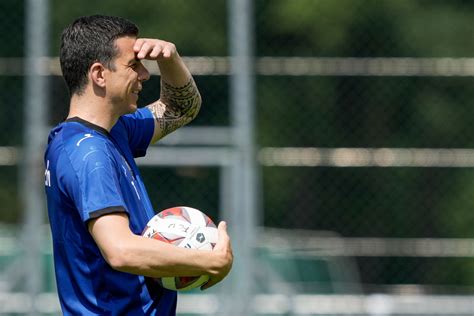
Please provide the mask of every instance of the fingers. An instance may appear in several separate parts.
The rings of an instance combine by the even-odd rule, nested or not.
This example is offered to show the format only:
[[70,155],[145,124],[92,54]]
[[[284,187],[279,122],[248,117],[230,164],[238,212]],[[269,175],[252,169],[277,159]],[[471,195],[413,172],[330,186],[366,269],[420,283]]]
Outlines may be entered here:
[[153,60],[168,59],[174,57],[176,54],[176,46],[172,43],[157,39],[140,38],[135,41],[133,49],[137,55],[137,59],[146,59]]
[[222,221],[218,224],[217,230],[218,228],[218,240],[214,248],[215,251],[220,251],[224,250],[224,252],[226,248],[230,247],[230,238],[227,232],[227,226],[226,222]]
[[155,45],[157,46],[153,47],[151,53],[149,54],[150,58],[155,59],[157,58],[162,51],[162,47],[159,45]]
[[218,225],[218,239],[226,237],[227,238],[229,237],[227,233],[227,223],[224,221],[220,221]]
[[142,38],[138,38],[138,40],[137,38],[134,44],[134,47],[133,48],[136,53],[138,53],[140,50],[142,46],[145,41],[146,40]]
[[221,221],[218,226],[218,243],[216,244],[216,248],[219,244],[219,246],[218,250],[223,251],[230,257],[231,262],[232,260],[233,255],[230,238],[227,231],[227,223],[223,221]]
[[201,286],[201,290],[205,290],[213,286],[223,280],[227,275],[230,271],[233,263],[233,255],[229,236],[227,232],[227,225],[225,221],[221,221],[218,226],[218,240],[214,248],[214,250],[218,255],[219,260],[216,260],[216,262],[221,262],[219,270],[216,274],[210,275],[209,281],[205,284]]

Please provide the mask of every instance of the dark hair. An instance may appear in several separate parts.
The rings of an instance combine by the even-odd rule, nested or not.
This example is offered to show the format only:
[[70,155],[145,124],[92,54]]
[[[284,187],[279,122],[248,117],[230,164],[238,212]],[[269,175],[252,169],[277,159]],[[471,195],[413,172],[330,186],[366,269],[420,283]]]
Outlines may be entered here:
[[138,36],[138,27],[133,23],[123,18],[110,16],[96,15],[77,18],[70,26],[64,30],[61,36],[60,61],[62,73],[71,94],[75,93],[80,95],[83,91],[87,83],[87,75],[90,67],[94,62],[99,62],[110,69],[114,70],[113,60],[117,53],[115,39],[126,36]]

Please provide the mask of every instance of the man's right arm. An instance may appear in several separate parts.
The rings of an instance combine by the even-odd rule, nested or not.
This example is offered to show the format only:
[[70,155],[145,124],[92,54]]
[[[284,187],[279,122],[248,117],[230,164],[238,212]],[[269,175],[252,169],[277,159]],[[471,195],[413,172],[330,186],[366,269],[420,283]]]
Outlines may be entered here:
[[178,53],[176,47],[173,43],[158,39],[140,38],[135,41],[134,48],[138,59],[156,60],[160,70],[161,78],[161,86],[160,99],[147,106],[152,113],[155,120],[155,130],[151,142],[154,143],[168,134],[192,121],[197,115],[200,109],[202,101],[201,96],[191,74]]
[[206,274],[210,276],[209,282],[203,286],[203,289],[210,287],[224,279],[231,269],[233,256],[229,237],[226,230],[226,224],[222,221],[218,227],[218,241],[213,251],[197,250],[180,248],[170,244],[136,235],[129,228],[129,219],[125,213],[113,213],[99,217],[88,222],[88,228],[103,256],[111,267],[119,271],[156,278],[174,276],[198,276]]

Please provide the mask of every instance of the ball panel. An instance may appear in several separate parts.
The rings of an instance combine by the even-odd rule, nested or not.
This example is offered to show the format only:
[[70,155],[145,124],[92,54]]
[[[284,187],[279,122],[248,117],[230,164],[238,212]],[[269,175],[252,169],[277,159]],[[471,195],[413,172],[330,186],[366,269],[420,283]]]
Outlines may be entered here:
[[160,284],[162,287],[167,289],[174,290],[176,291],[177,289],[175,286],[175,278],[173,277],[164,277],[159,279],[158,279]]
[[188,215],[192,223],[201,227],[206,225],[206,221],[205,216],[202,212],[196,209],[188,207],[184,207],[184,210]]
[[186,241],[189,245],[187,248],[206,250],[212,250],[214,246],[217,241],[217,229],[212,227],[200,227],[196,232],[196,233],[186,239]]
[[190,286],[196,287],[194,286],[196,286],[195,282],[198,281],[199,277],[175,277],[175,286],[177,290],[183,290]]
[[[182,217],[186,219],[189,223],[193,223],[193,221],[193,220],[190,214],[189,213],[189,208],[185,207],[181,207],[181,211]],[[198,224],[196,223],[194,223],[194,224]]]
[[159,218],[160,217],[163,218],[171,216],[181,217],[182,213],[182,208],[180,207],[172,207],[174,208],[169,208],[157,214]]
[[188,290],[199,287],[206,283],[209,279],[209,276],[205,275],[198,277],[176,277],[174,281],[176,290],[183,291]]
[[193,232],[199,228],[199,226],[189,223],[181,219],[165,218],[153,223],[153,229],[160,232],[164,234],[173,234],[178,235],[182,237],[186,237],[193,233]]
[[182,243],[185,238],[183,237],[170,238],[162,235],[161,234],[157,234],[154,236],[154,240],[155,239],[162,241],[178,246]]
[[206,222],[206,227],[208,227],[217,228],[217,227],[214,222],[213,222],[211,218],[210,218],[206,215],[205,214]]
[[206,282],[207,282],[208,278],[207,276],[201,276],[199,277],[167,277],[161,278],[161,282],[160,282],[162,286],[168,289],[179,291],[187,290],[195,288],[202,285]]

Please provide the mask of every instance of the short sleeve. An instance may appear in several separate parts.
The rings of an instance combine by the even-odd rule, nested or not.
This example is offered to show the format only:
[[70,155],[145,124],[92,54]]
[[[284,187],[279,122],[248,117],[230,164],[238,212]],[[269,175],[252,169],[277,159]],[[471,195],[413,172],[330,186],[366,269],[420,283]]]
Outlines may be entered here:
[[108,148],[104,141],[97,137],[91,137],[84,140],[80,147],[73,145],[66,148],[66,154],[64,158],[68,160],[70,168],[63,168],[61,177],[65,190],[72,200],[79,212],[83,222],[96,218],[105,214],[119,212],[127,212],[122,194],[120,188],[118,172],[120,167],[116,165]]
[[125,139],[128,143],[133,156],[136,158],[145,156],[147,149],[151,142],[154,131],[154,119],[151,112],[148,108],[140,108],[135,113],[122,116],[111,130],[111,133],[115,139]]

